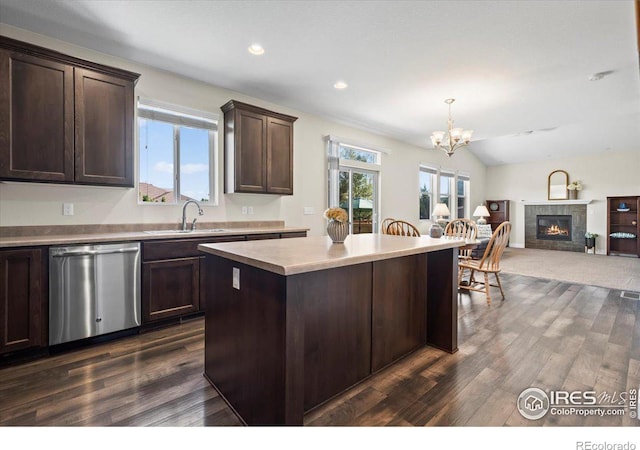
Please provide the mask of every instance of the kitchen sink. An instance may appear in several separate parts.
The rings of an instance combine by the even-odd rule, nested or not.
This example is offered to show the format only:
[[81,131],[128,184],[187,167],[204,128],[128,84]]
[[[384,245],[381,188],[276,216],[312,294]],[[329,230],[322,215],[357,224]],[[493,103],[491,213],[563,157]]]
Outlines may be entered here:
[[177,230],[150,230],[144,231],[144,233],[151,234],[195,234],[210,233],[221,232],[228,231],[225,229],[207,229],[185,230]]

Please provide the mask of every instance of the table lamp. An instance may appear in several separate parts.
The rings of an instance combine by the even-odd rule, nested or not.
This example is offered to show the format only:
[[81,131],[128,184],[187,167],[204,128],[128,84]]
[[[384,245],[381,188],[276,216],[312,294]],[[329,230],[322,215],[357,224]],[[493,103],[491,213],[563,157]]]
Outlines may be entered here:
[[432,216],[436,218],[433,223],[430,229],[430,237],[439,238],[442,236],[444,230],[438,222],[445,216],[450,216],[450,211],[445,203],[437,203],[433,211]]
[[473,214],[473,216],[481,217],[477,220],[477,224],[482,225],[486,225],[487,223],[485,217],[489,217],[491,215],[490,214],[487,208],[483,205],[478,205],[480,206],[477,206]]

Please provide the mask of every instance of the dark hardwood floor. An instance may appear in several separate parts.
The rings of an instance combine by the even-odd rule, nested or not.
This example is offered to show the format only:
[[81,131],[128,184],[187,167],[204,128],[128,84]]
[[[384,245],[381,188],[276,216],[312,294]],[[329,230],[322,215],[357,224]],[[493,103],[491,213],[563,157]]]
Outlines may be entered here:
[[[453,355],[428,347],[416,352],[307,414],[305,425],[390,426],[535,426],[578,425],[595,426],[640,425],[640,420],[624,416],[609,417],[551,416],[535,421],[524,419],[516,409],[516,399],[523,389],[534,386],[544,389],[591,390],[613,393],[640,387],[640,302],[621,298],[618,290],[503,274],[506,301],[496,298],[489,307],[481,293],[461,294],[459,301],[459,352]],[[184,324],[71,351],[34,361],[0,369],[0,425],[47,426],[175,426],[240,425],[239,421],[203,377],[203,319],[198,319]]]

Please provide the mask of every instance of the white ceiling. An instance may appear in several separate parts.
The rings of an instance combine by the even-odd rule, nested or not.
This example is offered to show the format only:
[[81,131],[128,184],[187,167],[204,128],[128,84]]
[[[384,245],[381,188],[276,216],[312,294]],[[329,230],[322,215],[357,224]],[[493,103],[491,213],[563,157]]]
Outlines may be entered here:
[[[640,76],[633,0],[579,1],[91,1],[0,0],[0,22],[79,45],[167,70],[279,104],[343,122],[429,149],[431,131],[446,129],[447,108],[443,99],[455,97],[452,114],[457,126],[476,130],[469,150],[489,166],[612,151],[640,151]],[[257,41],[267,50],[262,57],[251,56],[246,48]],[[587,80],[591,74],[608,71],[613,72],[598,82]],[[349,88],[339,92],[332,87],[338,79],[348,82]]]

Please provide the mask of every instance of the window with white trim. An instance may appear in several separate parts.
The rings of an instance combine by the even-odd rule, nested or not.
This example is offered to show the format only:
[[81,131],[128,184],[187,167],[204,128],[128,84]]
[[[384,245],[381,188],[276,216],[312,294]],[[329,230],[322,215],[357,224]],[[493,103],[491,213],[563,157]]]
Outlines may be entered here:
[[217,140],[217,115],[210,113],[140,98],[138,102],[139,156],[139,202],[145,204],[153,203],[176,204],[192,199],[207,204],[217,204],[216,182],[215,178],[217,164],[215,148]]
[[453,203],[455,189],[454,180],[454,173],[443,172],[441,171],[439,175],[439,198],[438,202],[446,204],[452,214],[451,218],[453,218],[454,211],[453,207],[454,201]]
[[456,216],[458,218],[470,218],[470,207],[469,191],[470,179],[468,175],[457,174],[456,189],[457,200],[456,209],[457,213]]
[[419,174],[419,216],[421,220],[427,220],[431,218],[431,213],[435,205],[434,200],[435,190],[436,192],[437,169],[424,166],[421,166]]
[[456,218],[470,218],[470,176],[452,171],[438,169],[421,165],[419,171],[419,187],[420,191],[419,212],[421,220],[430,220],[432,212],[436,203],[442,203],[446,204],[451,214],[449,220]]
[[368,146],[357,145],[329,136],[327,140],[328,168],[328,202],[330,207],[339,206],[348,212],[351,234],[370,233],[377,232],[379,204],[379,177],[381,166],[381,152]]

